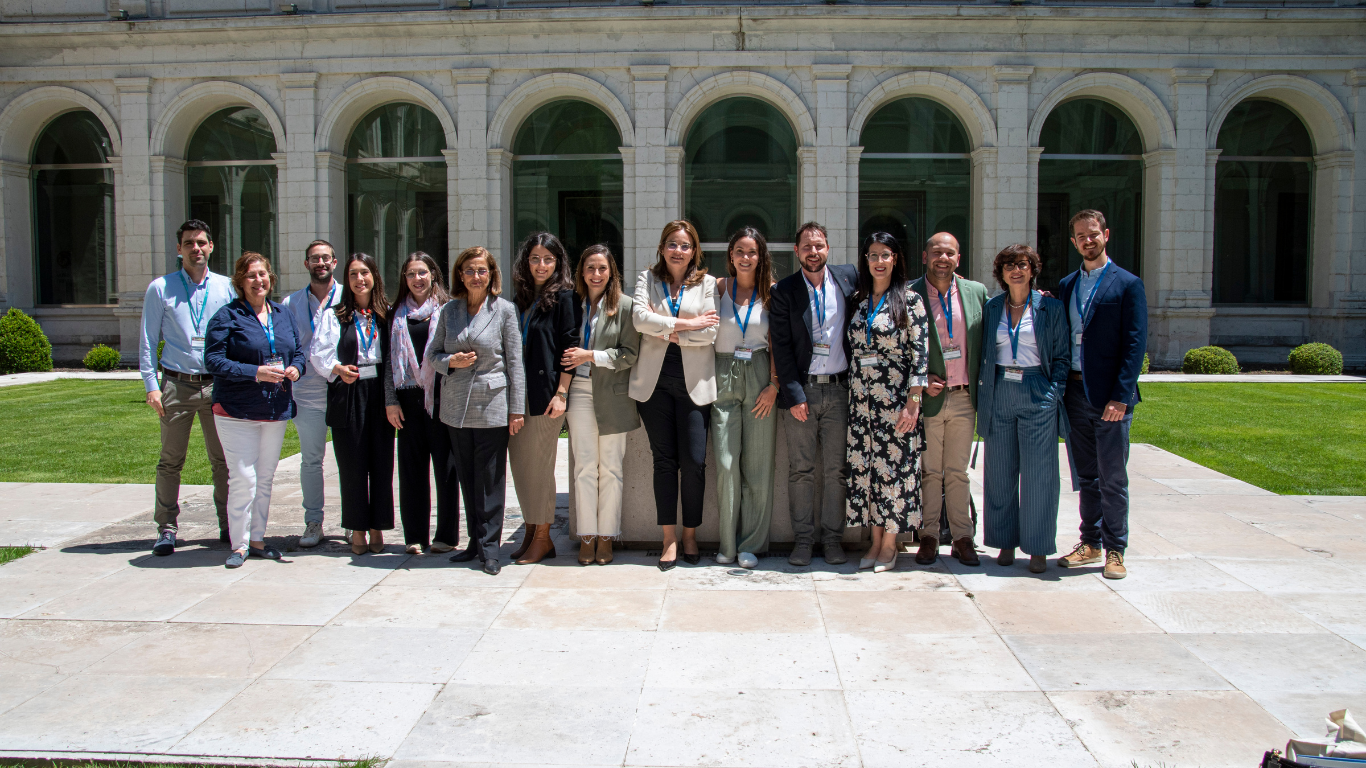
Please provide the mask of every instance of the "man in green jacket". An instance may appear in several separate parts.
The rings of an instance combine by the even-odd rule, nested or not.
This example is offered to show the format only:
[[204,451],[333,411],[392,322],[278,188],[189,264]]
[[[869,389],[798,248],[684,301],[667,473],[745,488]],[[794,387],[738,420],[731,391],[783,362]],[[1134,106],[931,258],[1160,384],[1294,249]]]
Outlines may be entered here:
[[975,528],[969,510],[970,485],[966,472],[974,436],[978,373],[981,355],[983,309],[989,297],[985,285],[958,277],[955,273],[960,261],[959,243],[953,235],[941,231],[928,239],[922,256],[927,273],[912,284],[930,311],[935,331],[929,334],[928,354],[929,386],[921,409],[925,422],[926,448],[922,458],[923,519],[916,562],[923,565],[933,564],[938,556],[941,510],[946,512],[952,537],[951,554],[970,567],[980,565],[974,542]]

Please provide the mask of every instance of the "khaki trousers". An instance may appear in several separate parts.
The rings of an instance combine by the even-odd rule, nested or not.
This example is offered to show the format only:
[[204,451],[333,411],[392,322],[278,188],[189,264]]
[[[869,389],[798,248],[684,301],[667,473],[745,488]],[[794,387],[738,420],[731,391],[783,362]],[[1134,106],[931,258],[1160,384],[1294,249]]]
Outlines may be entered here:
[[546,525],[554,522],[556,502],[556,489],[555,468],[559,434],[565,422],[565,413],[556,418],[546,415],[526,416],[523,428],[509,439],[507,452],[515,488],[524,521],[527,525]]
[[154,518],[159,532],[178,529],[180,477],[187,455],[191,430],[197,413],[199,418],[210,465],[214,490],[213,496],[221,532],[229,529],[227,507],[229,473],[212,411],[212,383],[192,384],[166,376],[161,385],[162,403],[165,415],[160,418],[161,451],[156,470]]
[[970,483],[966,472],[973,441],[975,414],[968,390],[955,390],[947,393],[945,403],[937,415],[925,418],[926,447],[922,459],[923,519],[920,531],[922,536],[939,537],[941,509],[946,511],[953,541],[974,536],[975,530],[969,510]]
[[623,484],[623,465],[628,433],[605,435],[599,433],[593,398],[592,382],[590,378],[576,376],[571,384],[567,417],[570,434],[570,444],[575,464],[572,482],[576,507],[576,532],[580,537],[599,536],[616,539],[621,535],[621,504]]

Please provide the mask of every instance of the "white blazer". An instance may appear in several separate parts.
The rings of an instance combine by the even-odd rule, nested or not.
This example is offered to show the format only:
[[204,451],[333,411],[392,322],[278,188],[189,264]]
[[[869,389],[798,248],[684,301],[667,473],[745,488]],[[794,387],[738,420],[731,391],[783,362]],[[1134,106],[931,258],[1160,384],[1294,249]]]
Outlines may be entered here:
[[[667,286],[646,269],[638,276],[632,303],[632,310],[635,327],[642,334],[638,362],[630,369],[629,396],[638,402],[647,401],[653,394],[676,320],[668,308]],[[713,403],[717,397],[714,344],[718,328],[713,326],[706,329],[679,333],[679,343],[686,384],[690,398],[697,406]],[[701,283],[683,289],[678,317],[684,319],[696,317],[715,308],[716,279],[709,275],[704,275]]]

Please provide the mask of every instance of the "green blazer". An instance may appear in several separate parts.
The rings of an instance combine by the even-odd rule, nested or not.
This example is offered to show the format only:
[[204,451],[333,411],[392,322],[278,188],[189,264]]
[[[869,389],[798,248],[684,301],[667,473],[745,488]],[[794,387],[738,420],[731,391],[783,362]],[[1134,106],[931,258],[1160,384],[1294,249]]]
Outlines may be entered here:
[[[978,376],[980,364],[981,326],[984,308],[988,300],[988,291],[985,285],[955,275],[956,286],[966,317],[966,326],[960,333],[958,323],[959,318],[955,317],[954,338],[962,339],[967,367],[969,391],[974,410],[977,404]],[[913,282],[911,287],[920,294],[930,317],[928,372],[944,379],[946,372],[945,362],[933,319],[926,278],[922,276]],[[939,414],[948,394],[942,391],[937,397],[927,397],[922,404],[922,414],[927,418]]]
[[[634,326],[631,297],[623,292],[615,315],[602,317],[597,331],[593,333],[590,343],[592,350],[605,352],[613,364],[612,369],[594,364],[591,369],[594,408],[600,434],[606,435],[630,432],[640,425],[636,402],[629,397],[630,368],[636,363],[640,347],[640,334]],[[576,296],[574,314],[578,328],[582,329],[584,324],[583,301]]]

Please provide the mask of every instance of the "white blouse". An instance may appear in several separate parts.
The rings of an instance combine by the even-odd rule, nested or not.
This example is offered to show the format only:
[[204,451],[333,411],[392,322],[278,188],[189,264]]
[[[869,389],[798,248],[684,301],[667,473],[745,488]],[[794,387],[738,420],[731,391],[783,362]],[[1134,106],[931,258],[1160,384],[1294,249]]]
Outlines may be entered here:
[[996,362],[998,366],[1025,367],[1041,365],[1034,325],[1032,305],[1026,307],[1020,321],[1018,332],[1018,357],[1013,356],[1010,338],[1009,315],[1009,306],[1005,305],[1003,309],[996,335]]
[[[309,353],[309,365],[330,382],[337,378],[332,368],[339,363],[337,350],[342,330],[341,324],[334,310],[319,313]],[[377,364],[381,362],[382,349],[379,335],[383,332],[376,322],[376,335],[368,351],[360,344],[359,331],[357,340],[358,366]],[[359,313],[354,314],[359,318]]]
[[[720,319],[715,345],[717,353],[733,354],[737,347],[743,347],[753,350],[768,349],[769,313],[756,293],[750,309],[750,296],[737,294],[736,298],[741,302],[738,307],[731,300],[730,287],[733,283],[732,277],[728,282],[727,290],[718,297],[718,312]],[[747,320],[747,324],[742,334],[741,323]]]

